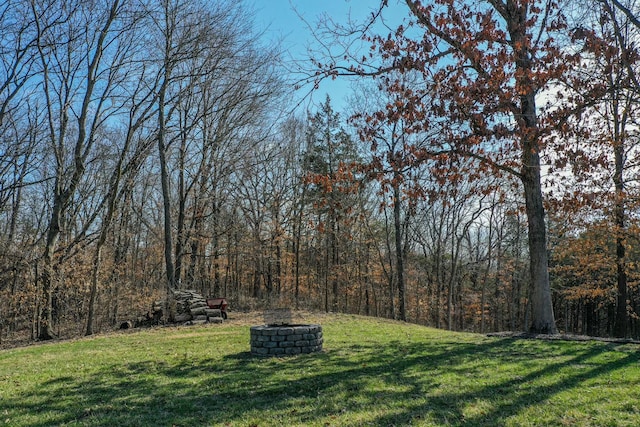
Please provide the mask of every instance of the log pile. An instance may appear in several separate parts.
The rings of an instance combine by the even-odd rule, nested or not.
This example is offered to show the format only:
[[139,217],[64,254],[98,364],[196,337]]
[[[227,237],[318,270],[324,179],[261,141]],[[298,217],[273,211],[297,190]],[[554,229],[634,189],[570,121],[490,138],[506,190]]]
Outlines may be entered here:
[[208,307],[205,297],[192,290],[175,290],[173,293],[173,299],[169,308],[169,316],[165,316],[164,310],[166,306],[166,300],[158,300],[153,302],[151,311],[150,311],[134,320],[129,320],[125,321],[120,324],[120,329],[126,329],[142,327],[148,327],[163,324],[167,321],[187,325],[202,324],[207,322],[212,323],[223,323],[223,317],[221,309],[212,309]]
[[192,290],[176,290],[173,295],[175,304],[174,319],[175,323],[201,324],[206,322],[219,323],[223,321],[221,310],[217,309],[210,309],[207,304],[206,300],[203,296]]

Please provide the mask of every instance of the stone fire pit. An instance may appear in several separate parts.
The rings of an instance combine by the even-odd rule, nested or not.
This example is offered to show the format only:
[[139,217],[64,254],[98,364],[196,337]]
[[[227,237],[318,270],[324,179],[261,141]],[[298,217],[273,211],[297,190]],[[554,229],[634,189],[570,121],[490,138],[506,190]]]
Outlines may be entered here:
[[250,335],[251,351],[252,355],[265,356],[292,355],[309,353],[321,351],[323,342],[321,325],[315,324],[270,324],[268,325],[254,326],[250,328]]
[[293,320],[293,312],[288,308],[276,308],[264,311],[264,325],[250,327],[251,345],[251,354],[259,356],[270,356],[304,354],[322,351],[323,338],[322,327],[317,324],[303,324]]

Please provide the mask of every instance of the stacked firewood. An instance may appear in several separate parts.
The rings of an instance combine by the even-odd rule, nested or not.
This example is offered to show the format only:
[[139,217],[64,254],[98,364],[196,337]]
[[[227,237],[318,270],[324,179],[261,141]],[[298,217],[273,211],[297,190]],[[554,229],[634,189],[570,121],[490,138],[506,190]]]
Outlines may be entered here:
[[174,319],[175,323],[180,323],[199,324],[207,322],[220,323],[223,321],[221,310],[217,309],[212,309],[208,307],[206,300],[203,296],[192,290],[176,290],[173,295],[175,304]]
[[150,311],[134,320],[129,320],[125,321],[120,324],[120,329],[125,329],[141,327],[146,327],[163,324],[167,321],[188,325],[208,323],[223,323],[222,313],[220,309],[212,309],[208,307],[206,300],[203,296],[192,290],[175,290],[173,293],[173,299],[168,310],[171,315],[165,317],[166,304],[166,300],[158,300],[153,302],[151,311]]

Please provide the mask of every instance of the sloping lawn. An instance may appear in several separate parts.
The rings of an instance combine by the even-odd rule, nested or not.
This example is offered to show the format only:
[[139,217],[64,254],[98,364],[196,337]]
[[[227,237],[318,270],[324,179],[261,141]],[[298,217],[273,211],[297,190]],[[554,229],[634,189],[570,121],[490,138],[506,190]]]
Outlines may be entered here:
[[449,425],[464,426],[640,426],[640,348],[632,344],[619,345],[596,342],[544,341],[485,337],[473,334],[451,333],[403,323],[353,316],[337,315],[321,317],[325,340],[323,353],[282,358],[256,358],[249,355],[249,327],[232,322],[218,325],[155,329],[0,351],[0,426],[404,426],[408,425],[429,426]]

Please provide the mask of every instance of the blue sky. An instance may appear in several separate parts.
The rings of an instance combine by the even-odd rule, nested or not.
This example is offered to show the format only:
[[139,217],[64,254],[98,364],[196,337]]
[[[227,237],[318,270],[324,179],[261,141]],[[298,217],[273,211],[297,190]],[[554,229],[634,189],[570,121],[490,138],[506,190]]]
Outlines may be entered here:
[[[255,21],[257,29],[266,29],[265,36],[269,41],[281,40],[284,49],[290,58],[302,60],[308,57],[307,49],[314,46],[315,41],[308,26],[315,28],[320,18],[326,16],[338,23],[345,23],[349,17],[357,21],[364,19],[378,4],[378,0],[254,0],[249,6],[256,10]],[[331,96],[334,109],[340,111],[344,109],[351,89],[351,83],[345,79],[335,81],[326,81],[322,83],[319,89],[312,94],[311,99],[306,99],[306,104],[324,102],[326,92]],[[391,0],[391,5],[386,15],[392,14],[399,15],[404,12],[404,8],[396,5]],[[309,90],[298,91],[301,96]]]

